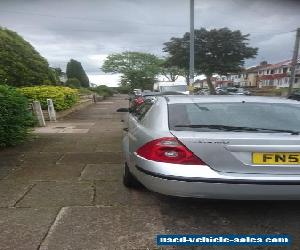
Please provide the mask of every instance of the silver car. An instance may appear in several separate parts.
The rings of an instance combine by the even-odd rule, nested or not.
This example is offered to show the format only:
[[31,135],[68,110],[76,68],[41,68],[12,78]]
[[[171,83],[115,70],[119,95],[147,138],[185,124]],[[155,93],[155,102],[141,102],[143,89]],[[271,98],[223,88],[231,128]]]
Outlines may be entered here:
[[123,181],[126,187],[133,187],[140,183],[150,190],[167,195],[186,197],[229,199],[300,199],[300,102],[292,100],[267,97],[233,96],[162,96],[143,104],[140,108],[129,114],[128,119],[128,128],[123,140],[123,148],[125,161]]

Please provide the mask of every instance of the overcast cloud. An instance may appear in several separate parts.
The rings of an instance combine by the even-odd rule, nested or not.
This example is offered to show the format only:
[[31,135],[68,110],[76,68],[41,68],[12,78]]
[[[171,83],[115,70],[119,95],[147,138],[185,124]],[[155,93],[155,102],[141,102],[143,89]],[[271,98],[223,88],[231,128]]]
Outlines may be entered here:
[[[64,71],[67,62],[72,58],[80,61],[87,72],[92,82],[116,85],[118,79],[114,76],[103,76],[99,68],[108,54],[127,50],[149,52],[163,57],[162,44],[174,36],[180,36],[189,29],[189,0],[57,0],[0,0],[0,25],[16,31],[32,44],[49,62],[52,67],[61,67]],[[300,26],[300,1],[278,0],[195,0],[195,28],[217,28],[228,27],[232,29],[239,29],[244,33],[250,33],[250,44],[259,48],[259,53],[256,59],[247,61],[247,66],[252,66],[263,60],[275,62],[291,58],[295,34],[293,31]]]

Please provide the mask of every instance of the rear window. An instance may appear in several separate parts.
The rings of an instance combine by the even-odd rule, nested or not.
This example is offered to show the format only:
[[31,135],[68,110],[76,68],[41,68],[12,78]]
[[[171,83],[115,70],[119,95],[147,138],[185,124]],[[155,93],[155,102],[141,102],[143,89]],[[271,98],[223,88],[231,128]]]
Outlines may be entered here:
[[[221,126],[224,126],[228,131],[228,127],[260,128],[264,130],[258,132],[271,132],[267,130],[285,130],[300,131],[300,105],[286,104],[249,103],[182,103],[178,104],[169,104],[169,122],[170,130],[191,131],[196,131],[207,132],[225,130]],[[247,132],[257,132],[251,129]],[[207,127],[200,125],[208,125]]]

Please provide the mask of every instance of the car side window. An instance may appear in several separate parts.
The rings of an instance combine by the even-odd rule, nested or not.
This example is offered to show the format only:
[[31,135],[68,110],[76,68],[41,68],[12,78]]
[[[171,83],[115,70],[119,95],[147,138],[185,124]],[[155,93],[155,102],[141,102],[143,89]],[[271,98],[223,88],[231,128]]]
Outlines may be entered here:
[[142,119],[147,113],[152,106],[153,104],[150,102],[146,102],[142,104],[134,111],[134,114],[140,122],[141,119],[142,121]]

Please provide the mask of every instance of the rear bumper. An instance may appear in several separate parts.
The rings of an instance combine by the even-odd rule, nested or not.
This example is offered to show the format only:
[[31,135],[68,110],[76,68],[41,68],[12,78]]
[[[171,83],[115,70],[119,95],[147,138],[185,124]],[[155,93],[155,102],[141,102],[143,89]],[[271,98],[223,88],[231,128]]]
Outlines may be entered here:
[[167,195],[182,197],[188,197],[203,198],[216,199],[251,200],[300,200],[300,183],[296,184],[296,182],[293,183],[281,182],[276,183],[266,182],[248,183],[216,180],[215,181],[209,180],[200,180],[194,181],[190,179],[184,180],[178,180],[170,178],[159,177],[141,170],[137,169],[134,174],[135,174],[139,181],[149,189],[155,192]]
[[204,165],[180,165],[154,162],[135,155],[135,165],[129,166],[131,171],[144,186],[153,191],[167,195],[183,197],[209,198],[216,199],[260,200],[300,200],[300,175],[270,175],[248,174],[220,173]]

